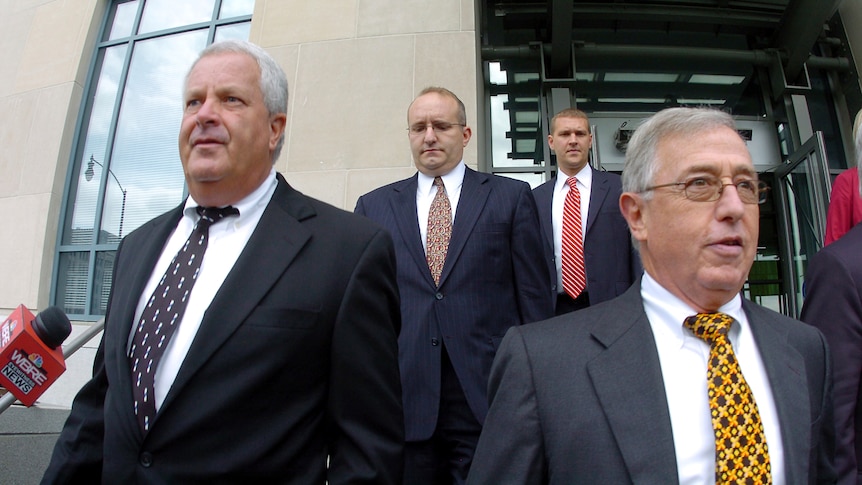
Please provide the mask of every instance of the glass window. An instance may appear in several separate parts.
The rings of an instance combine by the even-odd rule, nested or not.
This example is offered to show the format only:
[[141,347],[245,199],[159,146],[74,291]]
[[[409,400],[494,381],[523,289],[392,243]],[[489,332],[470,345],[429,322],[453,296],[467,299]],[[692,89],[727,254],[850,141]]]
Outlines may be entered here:
[[142,34],[212,21],[215,0],[146,0],[138,33]]
[[[95,93],[86,135],[83,141],[82,159],[79,164],[99,163],[98,168],[102,166],[99,160],[104,161],[112,119],[113,107],[116,103],[121,74],[128,45],[123,44],[104,49],[101,53],[101,71],[96,79]],[[73,214],[67,215],[61,242],[64,245],[88,244],[92,241],[99,194],[99,177],[93,182],[95,171],[88,165],[87,169],[79,171],[77,181],[72,187],[76,194],[69,194],[69,200],[75,202],[69,207]]]
[[216,32],[215,41],[219,41],[231,39],[248,39],[250,30],[250,22],[227,25],[218,27]]
[[132,30],[138,9],[138,1],[129,1],[131,2],[119,3],[116,7],[114,18],[110,31],[109,40],[126,37],[132,35]]
[[228,18],[247,15],[251,15],[253,12],[254,4],[254,0],[222,0],[221,5],[221,10],[219,18]]
[[113,2],[109,7],[102,41],[97,45],[90,84],[82,107],[83,115],[73,155],[62,221],[52,302],[81,320],[95,319],[104,314],[110,289],[115,252],[122,237],[149,220],[181,203],[186,193],[177,146],[177,139],[182,113],[182,82],[188,68],[201,50],[213,39],[248,38],[254,0],[135,0]]

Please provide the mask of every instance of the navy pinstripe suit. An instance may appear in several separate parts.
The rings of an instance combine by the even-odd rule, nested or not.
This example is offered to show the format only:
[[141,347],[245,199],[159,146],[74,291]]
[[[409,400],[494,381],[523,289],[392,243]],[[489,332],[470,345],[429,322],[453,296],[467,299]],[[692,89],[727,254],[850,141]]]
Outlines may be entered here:
[[446,260],[438,288],[434,283],[427,265],[417,217],[417,175],[374,190],[358,199],[355,212],[368,216],[389,230],[395,242],[399,291],[401,296],[402,328],[399,338],[399,360],[401,372],[407,441],[421,441],[431,438],[437,423],[441,384],[441,361],[443,342],[470,407],[479,423],[483,422],[488,408],[486,390],[492,360],[500,341],[509,327],[548,318],[553,314],[549,269],[544,260],[543,245],[536,205],[528,184],[511,179],[477,172],[466,168]]

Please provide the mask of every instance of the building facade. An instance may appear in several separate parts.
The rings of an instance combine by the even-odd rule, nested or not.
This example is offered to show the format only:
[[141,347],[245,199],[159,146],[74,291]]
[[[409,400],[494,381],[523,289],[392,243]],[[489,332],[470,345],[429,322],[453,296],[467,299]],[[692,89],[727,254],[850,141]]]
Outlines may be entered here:
[[[598,140],[613,148],[627,119],[636,121],[668,104],[686,103],[682,99],[644,101],[659,79],[656,72],[647,84],[640,84],[609,44],[678,51],[657,41],[661,28],[622,19],[665,15],[666,32],[687,30],[677,8],[661,12],[635,11],[656,2],[589,2],[590,9],[605,4],[602,12],[587,11],[586,1],[388,0],[200,0],[179,2],[158,0],[8,0],[0,3],[0,45],[4,58],[0,80],[0,209],[7,223],[0,251],[0,315],[21,304],[37,310],[56,303],[74,320],[94,321],[102,315],[109,290],[113,252],[120,238],[151,217],[180,203],[185,193],[176,142],[180,113],[181,78],[198,49],[223,36],[245,37],[267,49],[285,69],[291,87],[285,146],[275,168],[301,191],[350,211],[361,194],[415,173],[405,129],[407,105],[422,88],[433,84],[447,87],[462,97],[475,136],[465,152],[466,163],[475,168],[521,178],[535,185],[553,174],[553,162],[542,146],[548,117],[558,106],[577,105],[597,119]],[[764,150],[774,152],[762,170],[770,174],[803,146],[811,133],[826,132],[824,169],[833,176],[849,164],[851,120],[862,103],[855,67],[861,60],[862,32],[851,28],[836,33],[834,25],[862,25],[862,1],[776,0],[747,2],[722,22],[738,25],[737,30],[713,31],[702,55],[718,57],[727,50],[717,40],[767,37],[770,27],[779,39],[793,22],[819,15],[824,29],[805,50],[821,45],[805,65],[822,71],[825,96],[808,96],[796,77],[776,88],[775,77],[800,72],[792,40],[786,40],[777,51],[752,45],[734,52],[732,62],[754,65],[744,82],[763,87],[740,96],[772,98],[740,118],[756,136],[761,126],[793,131],[785,138],[775,132]],[[612,94],[600,93],[616,73],[626,79],[618,90],[645,89],[638,96],[644,107],[608,108]],[[619,170],[620,154],[598,144],[593,153],[605,170]],[[728,2],[676,2],[690,15]],[[777,281],[781,259],[792,266],[795,253],[792,247],[774,256],[776,269],[765,271]],[[781,292],[780,310],[794,314],[796,287]],[[526,80],[529,108],[519,108],[514,87],[520,77]],[[631,49],[641,72],[655,61]],[[629,38],[609,40],[603,51],[598,39],[621,35],[631,22]],[[579,18],[589,15],[596,33],[580,27]],[[599,84],[591,59],[604,58]],[[677,55],[698,57],[702,53],[679,51]],[[497,140],[508,143],[498,154]],[[727,95],[716,103],[730,105]],[[673,89],[684,89],[677,77]]]

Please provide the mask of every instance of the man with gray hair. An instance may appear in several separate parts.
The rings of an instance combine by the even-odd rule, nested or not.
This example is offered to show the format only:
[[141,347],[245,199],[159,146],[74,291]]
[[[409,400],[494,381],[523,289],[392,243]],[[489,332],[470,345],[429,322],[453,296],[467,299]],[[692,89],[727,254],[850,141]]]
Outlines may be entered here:
[[740,293],[756,254],[759,207],[767,189],[758,179],[748,150],[728,114],[712,109],[670,108],[653,116],[637,129],[627,148],[620,207],[639,250],[645,273],[625,294],[607,302],[532,325],[511,328],[502,342],[492,368],[489,389],[490,407],[467,483],[484,484],[766,483],[781,484],[828,483],[834,480],[831,464],[833,447],[830,359],[824,337],[815,329],[742,299]]
[[105,331],[95,359],[93,379],[78,393],[42,483],[191,483],[400,484],[404,435],[397,351],[400,317],[393,242],[385,230],[365,219],[304,196],[289,185],[273,166],[282,145],[287,114],[287,82],[284,72],[263,49],[244,41],[225,41],[204,49],[185,80],[179,151],[189,193],[183,204],[126,236],[117,250],[112,291],[105,318]]

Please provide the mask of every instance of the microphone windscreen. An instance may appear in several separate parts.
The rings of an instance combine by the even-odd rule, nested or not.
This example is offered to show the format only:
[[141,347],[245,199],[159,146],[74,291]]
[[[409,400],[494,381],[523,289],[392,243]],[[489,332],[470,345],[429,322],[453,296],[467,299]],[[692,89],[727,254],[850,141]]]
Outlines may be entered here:
[[32,324],[33,329],[45,345],[52,349],[56,348],[70,335],[72,328],[71,323],[66,314],[58,306],[49,306],[38,314]]

